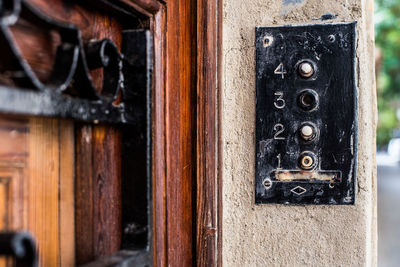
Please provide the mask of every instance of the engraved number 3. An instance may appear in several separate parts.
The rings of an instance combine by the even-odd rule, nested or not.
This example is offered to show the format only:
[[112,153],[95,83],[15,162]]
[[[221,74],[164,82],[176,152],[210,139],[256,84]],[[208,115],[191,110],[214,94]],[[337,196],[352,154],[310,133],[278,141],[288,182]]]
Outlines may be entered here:
[[274,106],[279,109],[281,109],[285,107],[285,100],[283,98],[283,92],[275,92],[274,95],[279,97],[274,101]]

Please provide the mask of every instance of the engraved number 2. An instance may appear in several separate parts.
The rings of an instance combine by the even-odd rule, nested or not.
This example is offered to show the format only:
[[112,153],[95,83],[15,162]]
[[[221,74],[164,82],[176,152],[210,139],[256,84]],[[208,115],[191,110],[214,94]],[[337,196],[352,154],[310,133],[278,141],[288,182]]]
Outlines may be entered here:
[[282,79],[284,79],[284,74],[286,74],[286,72],[284,68],[283,63],[280,63],[274,71],[274,73],[282,76]]
[[280,134],[284,132],[284,126],[282,124],[278,123],[274,125],[274,131],[276,131],[275,136],[274,134],[274,139],[277,140],[285,140],[285,137],[281,136],[279,136]]
[[279,109],[281,109],[285,107],[285,100],[283,98],[283,92],[275,92],[274,95],[279,97],[274,101],[274,106]]

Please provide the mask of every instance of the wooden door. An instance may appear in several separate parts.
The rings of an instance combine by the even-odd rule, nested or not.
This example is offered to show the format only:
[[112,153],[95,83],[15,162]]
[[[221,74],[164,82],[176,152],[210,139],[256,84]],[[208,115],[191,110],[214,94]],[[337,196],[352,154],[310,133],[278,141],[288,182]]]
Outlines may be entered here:
[[[153,71],[151,101],[151,169],[150,216],[146,222],[150,236],[144,243],[138,239],[138,246],[151,254],[150,261],[156,266],[216,266],[220,257],[220,185],[218,169],[219,159],[218,93],[219,51],[219,1],[185,0],[120,0],[106,1],[28,0],[40,11],[58,20],[75,24],[81,30],[83,43],[87,43],[94,39],[108,38],[114,42],[121,52],[122,32],[127,29],[147,29],[153,34]],[[143,216],[143,211],[137,209],[135,204],[141,197],[130,197],[128,205],[123,194],[137,195],[146,182],[126,182],[126,176],[139,173],[134,168],[147,163],[138,159],[134,153],[126,153],[126,138],[135,138],[134,131],[109,123],[78,122],[73,119],[45,118],[41,116],[23,115],[13,116],[1,111],[0,120],[0,214],[3,219],[0,223],[0,230],[30,230],[37,239],[40,266],[69,266],[91,262],[117,252],[118,257],[123,258],[117,251],[126,247],[123,234],[136,226],[125,222],[139,211]],[[41,81],[48,81],[61,37],[27,21],[21,20],[10,27],[23,55]],[[103,74],[102,70],[91,70],[92,83],[101,91]],[[0,68],[0,83],[15,87],[14,80],[7,76],[7,72]],[[115,106],[122,100],[120,96],[115,99]],[[94,263],[100,265],[106,262],[101,260]],[[73,91],[73,82],[67,87]],[[0,264],[6,264],[6,258]]]
[[[4,111],[0,116],[0,133],[3,138],[0,141],[0,219],[0,231],[29,231],[35,237],[38,248],[37,252],[40,266],[72,266],[90,262],[118,251],[122,248],[122,170],[121,127],[117,125],[93,122],[80,122],[73,119],[68,120],[38,116],[27,107],[23,112],[16,111],[11,109],[11,113],[27,113],[28,115],[11,115]],[[52,23],[64,22],[73,24],[79,29],[83,43],[87,44],[93,40],[110,39],[121,51],[122,28],[137,29],[138,19],[127,22],[126,17],[118,18],[115,13],[109,14],[102,7],[96,8],[88,1],[82,4],[72,1],[54,0],[50,1],[32,0],[28,2],[39,15],[50,18]],[[57,56],[57,48],[63,40],[64,36],[49,28],[42,21],[32,20],[32,15],[22,4],[22,10],[17,22],[8,28],[16,43],[11,45],[20,51],[23,58],[30,66],[37,78],[45,84],[52,80],[52,68]],[[3,86],[20,87],[14,76],[10,78],[8,66],[2,66],[1,81]],[[90,71],[93,84],[102,94],[103,72],[100,68]],[[0,266],[13,264],[10,258],[0,260]],[[75,91],[75,81],[71,82],[66,90]],[[116,95],[115,106],[122,100]],[[58,72],[68,71],[68,63],[65,63],[65,69]],[[12,5],[18,5],[18,1],[14,1]],[[21,107],[25,104],[21,98]],[[46,109],[42,113],[46,115]]]
[[[39,255],[41,266],[72,266],[74,262],[74,169],[73,161],[74,155],[74,134],[71,122],[62,120],[41,118],[11,117],[3,116],[0,120],[0,129],[2,137],[0,172],[0,215],[2,219],[0,227],[2,231],[12,231],[29,230],[35,237],[40,246]],[[3,258],[1,263],[4,267],[6,262]]]

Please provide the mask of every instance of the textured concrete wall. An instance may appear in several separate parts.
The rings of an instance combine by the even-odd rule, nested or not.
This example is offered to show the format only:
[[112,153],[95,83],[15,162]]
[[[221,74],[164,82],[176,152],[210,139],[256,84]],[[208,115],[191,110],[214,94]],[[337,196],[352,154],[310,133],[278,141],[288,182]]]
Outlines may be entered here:
[[[376,192],[375,149],[376,101],[374,85],[373,46],[373,25],[372,20],[373,4],[371,0],[222,0],[223,32],[222,47],[223,51],[222,72],[222,127],[223,151],[223,266],[376,266]],[[356,206],[304,206],[254,205],[255,146],[255,26],[319,23],[322,22],[313,20],[328,12],[338,16],[323,23],[358,21],[357,32],[357,84],[359,92],[359,134]]]

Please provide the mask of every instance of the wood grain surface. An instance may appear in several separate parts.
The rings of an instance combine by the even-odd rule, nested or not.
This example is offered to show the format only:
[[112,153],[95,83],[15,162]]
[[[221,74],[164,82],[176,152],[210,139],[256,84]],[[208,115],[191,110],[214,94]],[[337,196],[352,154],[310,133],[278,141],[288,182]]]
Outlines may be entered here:
[[60,229],[59,231],[60,239],[60,261],[63,266],[75,266],[75,188],[75,140],[74,125],[73,121],[67,120],[60,120],[59,141],[59,191],[59,212],[61,217],[59,225]]
[[197,141],[197,176],[196,221],[197,225],[196,242],[196,262],[197,266],[215,266],[220,265],[222,233],[221,228],[221,184],[219,172],[220,157],[219,128],[219,103],[220,43],[220,25],[219,18],[220,4],[218,0],[212,0],[210,1],[197,1]]
[[75,198],[76,206],[76,260],[77,264],[81,264],[86,263],[104,256],[112,254],[120,249],[122,232],[121,227],[121,147],[120,134],[118,130],[110,127],[106,127],[99,125],[76,125],[76,194]]
[[[102,126],[80,125],[76,127],[76,194],[75,199],[76,215],[76,263],[81,264],[112,253],[120,249],[121,237],[121,211],[120,188],[121,184],[120,155],[120,134],[118,130]],[[81,31],[84,42],[94,39],[109,38],[120,48],[121,40],[122,26],[115,18],[95,9],[73,1],[52,0],[54,1],[31,0],[35,7],[45,14],[61,21],[77,24]],[[53,60],[58,38],[57,34],[48,34],[42,29],[37,29],[27,22],[23,22],[12,28],[26,59],[41,79],[45,81],[49,76]],[[95,70],[90,72],[94,83],[101,92],[103,70]],[[64,252],[66,257],[75,255],[69,248],[65,248]],[[70,196],[64,196],[69,202],[74,203]],[[66,207],[62,206],[66,212],[73,213]],[[71,239],[62,239],[66,242],[74,241]]]
[[[68,252],[74,251],[74,219],[73,212],[66,213],[74,209],[73,202],[68,200],[73,199],[74,170],[73,161],[74,156],[73,151],[69,145],[74,142],[73,129],[71,122],[54,119],[11,117],[3,116],[0,120],[0,159],[0,215],[3,219],[0,223],[0,231],[16,231],[29,230],[35,237],[38,245],[39,265],[44,266],[74,266],[73,257],[63,257],[70,255]],[[0,266],[10,266],[11,262],[2,260]]]
[[218,104],[219,94],[219,52],[220,45],[219,36],[221,31],[219,22],[220,8],[219,1],[191,1],[169,0],[155,15],[151,25],[154,33],[155,47],[155,80],[153,130],[154,143],[153,152],[153,184],[154,208],[153,212],[154,230],[155,266],[215,266],[220,265],[221,233],[220,225],[221,215],[221,204],[219,172],[218,166],[220,157],[219,146]]
[[154,87],[153,95],[152,127],[153,133],[152,132],[153,143],[152,154],[153,158],[152,163],[152,189],[153,207],[152,211],[153,239],[153,259],[154,266],[167,266],[168,259],[167,256],[167,207],[166,181],[167,172],[166,151],[166,136],[165,132],[166,126],[166,113],[165,109],[166,85],[166,38],[165,34],[166,30],[166,10],[164,6],[153,17],[150,26],[153,33],[154,43]]
[[195,103],[196,99],[195,67],[196,65],[194,44],[195,26],[195,0],[180,0],[178,1],[168,1],[167,7],[166,60],[166,146],[166,165],[167,170],[166,181],[167,209],[167,220],[168,264],[180,264],[180,266],[192,266],[195,260],[194,247],[194,225],[195,207],[194,196],[196,191],[194,182],[196,165],[195,152],[196,147],[195,143],[196,111]]
[[[153,129],[153,175],[152,184],[153,208],[152,213],[154,266],[217,266],[220,255],[220,187],[219,174],[218,78],[219,43],[218,0],[209,1],[195,0],[170,0],[166,1],[146,0],[124,1],[149,16],[150,28],[154,36],[154,54]],[[71,138],[60,132],[61,140],[59,145],[62,149],[74,153],[76,165],[75,198],[71,198],[71,181],[61,175],[59,179],[68,185],[66,191],[60,195],[64,202],[59,207],[63,213],[71,213],[71,203],[75,205],[75,228],[60,231],[58,248],[70,259],[75,251],[63,243],[72,242],[65,233],[76,230],[76,264],[84,263],[118,250],[121,238],[121,204],[120,197],[121,171],[120,167],[121,133],[116,129],[99,125],[79,125],[75,126],[75,150],[69,149]],[[80,6],[77,2],[58,0],[30,0],[43,11],[58,19],[75,23],[81,28],[84,40],[107,37],[120,46],[123,26],[117,19],[95,10]],[[23,23],[13,28],[25,56],[40,78],[46,81],[54,57],[55,45],[59,40],[56,34],[47,34],[38,29],[30,33],[28,25]],[[67,178],[70,174],[70,159],[62,159],[57,165]],[[93,71],[94,83],[100,88],[102,75],[101,71]],[[70,225],[71,218],[59,222],[62,226]],[[55,153],[50,146],[44,154]],[[49,210],[56,214],[56,209],[51,206]],[[51,126],[46,134],[51,135]],[[38,48],[30,49],[35,43]]]
[[[60,162],[56,162],[58,158],[50,157],[51,161],[35,156],[36,161],[31,163],[37,165],[42,161],[49,165],[43,165],[48,171],[60,168],[68,176],[74,172],[74,167],[68,166],[76,161],[76,197],[73,196],[74,188],[70,188],[72,181],[63,179],[65,175],[48,174],[49,178],[47,183],[43,185],[46,190],[56,184],[57,179],[61,179],[66,188],[66,193],[60,195],[62,202],[57,200],[47,202],[49,213],[56,214],[59,205],[62,212],[70,216],[64,221],[54,222],[63,226],[71,225],[67,228],[63,227],[60,240],[55,238],[55,228],[49,226],[47,234],[48,248],[43,248],[39,258],[54,257],[51,262],[56,266],[59,255],[50,250],[62,250],[63,256],[60,260],[73,264],[75,251],[74,244],[76,240],[76,251],[77,263],[83,263],[102,256],[110,254],[120,249],[121,237],[121,211],[120,188],[121,184],[120,155],[121,144],[119,131],[109,127],[99,126],[81,125],[76,128],[76,159],[61,158]],[[54,0],[50,1],[40,0],[30,0],[32,4],[43,13],[58,20],[76,24],[81,31],[84,42],[94,39],[109,38],[119,47],[121,43],[122,26],[117,19],[93,8],[73,1]],[[42,81],[46,81],[50,75],[56,47],[60,41],[58,34],[41,29],[30,22],[21,20],[11,29],[24,56],[35,72]],[[52,145],[61,147],[63,151],[75,153],[73,136],[64,136],[70,134],[70,128],[74,125],[69,125],[58,133],[62,137],[58,144],[55,140]],[[102,70],[91,71],[93,82],[101,92],[102,78]],[[30,224],[41,233],[38,229],[44,226],[40,216],[32,215],[29,219]],[[50,126],[41,132],[46,138],[36,140],[46,144],[51,141],[52,133],[56,134]],[[36,151],[49,156],[57,152],[50,145],[39,150],[40,143],[30,142],[37,145]],[[75,222],[77,235],[75,240],[69,229],[74,232],[74,204],[76,205],[77,220]],[[39,169],[29,170],[29,174],[36,176],[35,171],[40,172],[36,175],[44,175],[44,170]],[[30,194],[43,195],[45,193],[36,188],[31,189]],[[49,193],[59,194],[55,191],[46,191],[48,198],[56,197]]]
[[58,121],[54,119],[31,118],[30,122],[29,147],[29,162],[28,160],[29,170],[28,181],[28,228],[31,230],[38,242],[39,248],[38,256],[42,266],[56,266],[60,265],[59,256],[60,247],[59,234],[59,223],[60,219],[58,198],[59,196],[59,168]]

